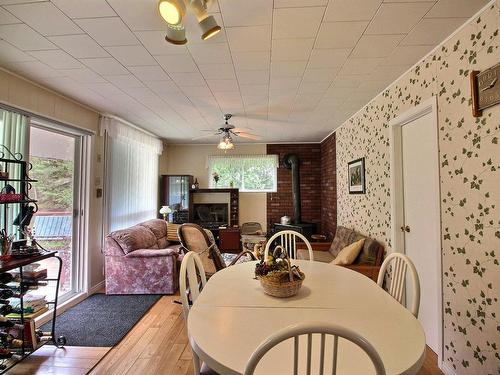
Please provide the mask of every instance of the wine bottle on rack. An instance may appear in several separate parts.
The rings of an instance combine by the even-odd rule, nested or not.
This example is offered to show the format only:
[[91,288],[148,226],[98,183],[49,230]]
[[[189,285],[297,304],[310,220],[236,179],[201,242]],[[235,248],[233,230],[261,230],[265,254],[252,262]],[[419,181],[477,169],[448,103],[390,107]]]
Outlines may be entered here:
[[0,284],[6,284],[12,282],[14,279],[13,275],[10,273],[4,272],[6,273],[0,273]]
[[10,289],[0,289],[0,299],[6,299],[14,297],[14,292]]
[[0,328],[9,328],[14,326],[16,324],[7,318],[3,316],[0,316]]
[[11,305],[4,305],[0,307],[0,315],[6,315],[12,312],[13,309]]
[[16,338],[12,335],[8,333],[4,332],[0,332],[0,340],[5,344],[13,348],[18,348],[22,346],[24,341]]

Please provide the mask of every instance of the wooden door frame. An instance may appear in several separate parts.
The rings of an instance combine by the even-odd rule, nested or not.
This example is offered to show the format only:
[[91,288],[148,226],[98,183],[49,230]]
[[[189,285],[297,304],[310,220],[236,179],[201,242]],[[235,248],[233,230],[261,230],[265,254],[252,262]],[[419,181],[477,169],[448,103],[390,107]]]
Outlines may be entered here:
[[404,233],[399,229],[404,223],[404,192],[402,152],[402,127],[426,115],[431,114],[431,118],[435,131],[433,135],[436,149],[434,161],[438,175],[437,184],[434,188],[437,194],[437,200],[438,204],[435,208],[439,223],[439,230],[434,241],[439,247],[439,251],[436,255],[436,262],[438,281],[437,289],[439,287],[437,307],[439,320],[438,323],[439,330],[438,335],[438,364],[441,369],[443,365],[443,296],[442,273],[442,241],[441,206],[439,152],[438,123],[437,98],[436,95],[403,113],[389,122],[390,138],[391,200],[391,237],[392,249],[398,252],[405,253]]

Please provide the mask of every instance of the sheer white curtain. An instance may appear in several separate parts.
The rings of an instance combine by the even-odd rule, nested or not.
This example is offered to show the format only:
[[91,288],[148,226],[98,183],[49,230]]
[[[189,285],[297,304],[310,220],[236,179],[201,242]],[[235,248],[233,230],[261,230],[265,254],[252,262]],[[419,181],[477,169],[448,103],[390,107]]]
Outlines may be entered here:
[[158,204],[158,166],[159,156],[162,152],[162,144],[161,140],[129,126],[121,121],[104,116],[101,120],[101,134],[105,136],[106,159],[105,176],[105,224],[108,232],[126,228],[157,216]]
[[[14,154],[21,154],[24,160],[28,159],[29,122],[29,117],[21,114],[0,108],[0,144],[6,147]],[[17,234],[17,227],[12,224],[19,213],[21,206],[15,204],[7,206],[7,217],[4,217],[5,211],[0,209],[0,222],[5,223],[8,234]],[[7,170],[11,179],[18,179],[22,178],[19,166],[14,164],[7,164]],[[12,155],[8,154],[6,150],[2,147],[0,150],[0,155],[7,159],[13,159]],[[20,182],[8,182],[19,192],[21,187]]]

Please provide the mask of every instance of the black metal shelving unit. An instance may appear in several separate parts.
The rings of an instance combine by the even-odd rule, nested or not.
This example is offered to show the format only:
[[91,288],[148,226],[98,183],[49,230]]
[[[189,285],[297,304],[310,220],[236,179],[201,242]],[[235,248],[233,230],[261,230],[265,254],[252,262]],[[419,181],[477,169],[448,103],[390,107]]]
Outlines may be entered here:
[[[32,353],[39,347],[48,343],[52,343],[58,347],[63,347],[67,341],[63,335],[56,338],[55,330],[59,289],[62,266],[62,259],[58,256],[56,251],[47,251],[38,244],[37,245],[40,250],[39,254],[22,257],[1,257],[0,262],[0,273],[8,272],[17,269],[19,270],[19,289],[20,309],[21,313],[19,319],[8,319],[18,323],[23,327],[22,332],[22,346],[19,348],[11,348],[14,354],[11,358],[0,360],[0,374],[5,373]],[[24,301],[25,294],[29,293],[30,291],[23,275],[23,267],[49,258],[54,258],[58,260],[57,278],[46,277],[37,281],[55,282],[55,291],[53,300],[46,303],[53,307],[52,314],[52,326],[47,339],[36,346],[31,347],[26,345],[28,337],[25,324]],[[7,230],[12,219],[8,214],[8,209],[9,205],[20,205],[20,213],[26,212],[29,204],[36,204],[37,201],[29,198],[29,191],[32,187],[32,183],[36,183],[37,181],[29,178],[28,173],[31,168],[31,164],[24,160],[21,154],[11,152],[5,145],[0,145],[0,165],[5,172],[14,170],[10,166],[14,165],[16,169],[16,178],[0,178],[0,182],[5,186],[11,181],[17,185],[16,193],[21,195],[14,201],[0,201],[0,206],[3,206],[3,222],[2,228]]]

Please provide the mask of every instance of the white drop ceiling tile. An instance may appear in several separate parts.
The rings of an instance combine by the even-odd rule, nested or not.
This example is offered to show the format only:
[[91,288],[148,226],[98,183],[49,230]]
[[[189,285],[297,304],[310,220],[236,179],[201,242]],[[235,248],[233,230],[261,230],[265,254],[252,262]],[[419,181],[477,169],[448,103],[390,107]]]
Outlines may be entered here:
[[262,26],[256,26],[236,27],[226,28],[226,33],[231,51],[266,51],[271,49],[271,25],[264,25]]
[[178,45],[174,45],[169,43],[165,40],[165,31],[135,31],[135,35],[152,55],[160,55],[183,54],[188,54],[187,46]]
[[77,60],[65,52],[60,50],[48,50],[44,51],[33,51],[29,53],[42,62],[55,69],[64,69],[83,68],[83,65]]
[[198,72],[172,72],[174,73],[170,73],[172,80],[180,86],[201,86],[205,84],[205,81],[202,75]]
[[198,64],[198,67],[205,79],[236,79],[234,68],[232,64]]
[[275,0],[274,3],[274,8],[283,8],[300,7],[298,8],[304,7],[321,6],[325,6],[328,4],[328,0]]
[[145,66],[129,67],[128,70],[136,76],[140,80],[143,82],[166,81],[170,80],[170,77],[166,73],[161,67],[157,65],[158,66]]
[[371,20],[382,2],[382,0],[335,0],[329,2],[325,15],[324,22],[345,21],[352,21]]
[[182,91],[186,96],[190,98],[203,97],[208,97],[206,96],[212,97],[212,93],[207,85],[202,85],[200,86],[181,86]]
[[240,85],[253,84],[259,85],[262,84],[269,84],[269,70],[255,70],[253,71],[237,71],[236,73],[238,81]]
[[196,44],[188,45],[188,49],[191,54],[193,58],[197,63],[204,64],[224,64],[232,62],[230,53],[228,47],[226,43],[218,43],[216,44]]
[[125,75],[121,75],[107,76],[103,77],[108,81],[114,85],[119,88],[127,88],[144,87],[144,84],[133,75],[129,74]]
[[104,17],[108,17],[116,15],[112,8],[108,4],[105,0],[50,0],[54,4],[68,16],[71,18],[81,18]]
[[242,96],[264,96],[268,95],[269,91],[269,85],[240,85],[240,91]]
[[270,89],[271,91],[292,90],[297,90],[301,82],[301,77],[295,77],[277,78],[271,77],[270,85]]
[[274,9],[273,24],[273,39],[290,38],[304,38],[315,37],[322,19],[326,7],[305,7],[303,8],[286,8]]
[[433,5],[433,3],[422,3],[385,3],[381,5],[375,16],[367,28],[365,34],[401,34],[408,33],[429,10]]
[[331,86],[327,91],[325,94],[324,100],[330,100],[334,101],[339,100],[344,101],[346,100],[350,97],[356,92],[357,88],[341,87],[335,87]]
[[349,22],[338,22],[322,23],[318,35],[315,46],[315,48],[351,48],[355,46],[366,28],[368,21],[353,21]]
[[405,35],[395,34],[397,35],[363,35],[356,46],[352,52],[350,56],[355,58],[374,57],[385,57],[391,54],[399,43],[403,39]]
[[381,64],[375,68],[372,72],[370,78],[367,80],[375,80],[373,81],[381,80],[385,80],[388,84],[394,81],[402,75],[411,65],[385,65]]
[[272,39],[272,61],[281,61],[308,60],[312,49],[314,44],[314,38],[306,38],[302,39]]
[[109,54],[98,44],[91,38],[85,34],[78,35],[68,35],[48,37],[49,40],[71,55],[76,58],[86,58],[109,57]]
[[119,96],[124,94],[124,92],[119,89],[112,84],[110,83],[94,83],[92,84],[86,84],[85,87],[105,97],[114,97]]
[[229,91],[238,91],[239,89],[238,82],[235,80],[208,80],[206,81],[212,92]]
[[156,59],[160,65],[164,68],[167,73],[192,72],[198,72],[198,69],[196,65],[190,55],[165,55],[163,56],[156,56]]
[[139,44],[139,41],[119,17],[104,17],[102,18],[78,19],[74,21],[102,46],[114,46],[135,45]]
[[125,68],[117,61],[113,58],[91,58],[87,59],[80,59],[81,62],[93,70],[97,73],[103,75],[122,75],[130,73]]
[[309,62],[308,68],[315,69],[331,68],[338,67],[342,66],[348,57],[351,52],[350,48],[346,49],[314,49],[311,54]]
[[304,72],[308,61],[272,61],[271,66],[271,77],[302,77]]
[[14,71],[26,76],[30,78],[43,78],[62,77],[62,73],[56,70],[41,62],[37,61],[32,61],[28,62],[21,62],[9,63],[6,65]]
[[136,46],[123,46],[107,47],[106,50],[114,57],[126,67],[133,66],[138,66],[157,65],[156,61],[151,55],[143,46],[138,45]]
[[161,81],[147,82],[145,83],[148,88],[152,91],[158,95],[162,96],[171,95],[177,95],[181,94],[181,92],[178,86],[174,81],[170,80],[168,81]]
[[41,3],[31,3],[6,6],[5,8],[25,23],[40,33],[45,36],[52,35],[77,34],[82,32],[80,28],[69,18],[50,2],[43,2]]
[[219,0],[219,6],[224,19],[224,23],[226,27],[239,26],[266,25],[272,24],[273,0],[254,0],[250,1],[246,0]]
[[396,47],[394,51],[388,56],[384,62],[385,65],[412,65],[416,63],[435,47],[432,45],[425,45],[405,46],[401,45]]
[[24,24],[13,24],[11,25],[0,25],[0,37],[23,51],[40,50],[57,49],[57,47],[43,36],[36,32],[28,26]]
[[245,107],[250,106],[258,106],[263,107],[263,106],[267,107],[269,102],[269,99],[267,95],[265,96],[242,96]]
[[306,69],[303,76],[303,82],[327,82],[331,83],[334,79],[338,73],[340,67],[335,68],[325,69]]
[[21,21],[3,8],[0,8],[0,25],[7,24],[12,24],[21,23]]
[[270,52],[260,51],[262,52],[235,52],[232,54],[233,60],[236,70],[242,71],[243,70],[264,70],[269,69],[270,61]]
[[337,76],[333,82],[331,87],[338,88],[356,88],[371,75],[368,74],[366,75],[349,75]]
[[139,30],[164,30],[168,27],[159,14],[158,9],[158,1],[116,0],[107,0],[109,4],[126,24],[134,31]]
[[96,73],[92,70],[88,68],[83,68],[79,69],[66,69],[59,70],[63,75],[72,79],[80,83],[104,83],[107,81],[103,77]]
[[426,16],[430,18],[445,18],[449,17],[458,18],[468,18],[473,15],[488,3],[488,0],[439,0],[430,11]]
[[437,19],[425,18],[417,24],[417,26],[402,40],[401,45],[437,45],[442,41],[467,20],[466,18],[443,18]]
[[0,62],[19,62],[34,61],[37,59],[32,56],[24,52],[4,41],[0,39]]
[[319,93],[324,94],[328,89],[331,83],[332,82],[302,82],[298,90],[299,94],[312,94]]
[[385,60],[382,58],[349,58],[341,69],[338,75],[346,75],[367,74],[371,74],[379,64],[380,64]]

